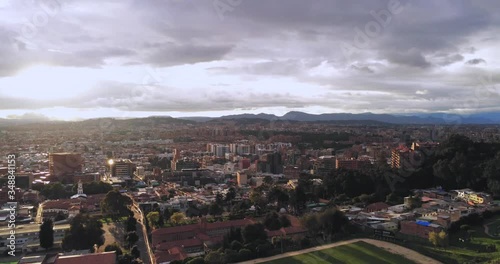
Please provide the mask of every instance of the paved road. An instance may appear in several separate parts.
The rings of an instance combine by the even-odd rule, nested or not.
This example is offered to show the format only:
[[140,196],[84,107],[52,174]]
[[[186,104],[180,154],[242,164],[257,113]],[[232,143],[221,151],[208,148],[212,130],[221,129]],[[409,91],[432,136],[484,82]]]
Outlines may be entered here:
[[134,216],[137,220],[137,232],[139,239],[137,243],[138,248],[141,253],[141,257],[142,261],[146,264],[156,264],[155,261],[154,256],[152,253],[147,236],[147,232],[144,224],[144,220],[142,212],[136,202],[135,204],[135,201],[131,209],[134,213]]
[[354,239],[352,240],[344,241],[330,244],[307,249],[282,254],[266,258],[264,258],[243,262],[240,264],[247,264],[262,263],[286,257],[294,256],[302,254],[325,249],[339,246],[356,242],[361,241],[372,244],[373,245],[395,254],[402,255],[407,258],[417,263],[422,264],[438,264],[442,263],[421,254],[417,252],[400,246],[395,244],[383,241],[376,240],[370,239]]

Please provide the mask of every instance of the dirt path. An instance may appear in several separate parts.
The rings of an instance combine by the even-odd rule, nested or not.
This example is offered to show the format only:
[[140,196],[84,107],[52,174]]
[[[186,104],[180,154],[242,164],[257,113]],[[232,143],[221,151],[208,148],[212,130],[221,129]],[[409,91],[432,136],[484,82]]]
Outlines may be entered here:
[[113,223],[107,223],[103,224],[104,236],[105,239],[104,244],[98,249],[102,252],[104,252],[105,247],[116,242],[125,249],[124,241],[123,243],[124,231],[124,227],[122,223],[115,223],[111,222]]
[[370,239],[354,239],[352,240],[344,241],[330,244],[307,249],[282,254],[266,258],[264,258],[243,262],[240,263],[245,264],[261,263],[278,259],[302,254],[325,249],[339,246],[361,241],[371,244],[394,254],[401,255],[417,263],[426,264],[438,264],[442,263],[421,254],[417,252],[400,246],[395,244],[383,241],[376,240]]

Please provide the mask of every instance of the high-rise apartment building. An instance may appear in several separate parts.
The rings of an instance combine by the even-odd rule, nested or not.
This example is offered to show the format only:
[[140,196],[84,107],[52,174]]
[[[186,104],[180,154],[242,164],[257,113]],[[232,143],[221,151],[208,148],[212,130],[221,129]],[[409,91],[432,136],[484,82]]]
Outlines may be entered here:
[[135,171],[135,164],[130,161],[132,160],[126,159],[118,159],[120,160],[115,160],[110,164],[111,168],[111,173],[113,177],[116,177],[124,179],[132,179],[134,171]]
[[73,177],[75,173],[81,173],[83,166],[83,159],[80,153],[49,153],[49,170],[50,176],[53,180],[57,180],[62,181],[69,178]]

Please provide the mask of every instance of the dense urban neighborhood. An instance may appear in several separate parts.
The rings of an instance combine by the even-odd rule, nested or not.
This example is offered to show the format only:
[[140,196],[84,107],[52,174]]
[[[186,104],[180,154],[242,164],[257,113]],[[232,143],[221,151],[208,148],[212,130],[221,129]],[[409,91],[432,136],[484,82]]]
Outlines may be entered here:
[[[14,259],[14,263],[181,263],[231,263],[247,261],[351,239],[366,238],[397,244],[442,262],[491,261],[498,258],[496,239],[500,236],[499,218],[500,202],[494,199],[500,194],[500,159],[499,126],[443,126],[379,124],[344,124],[317,122],[290,122],[240,118],[197,122],[180,119],[153,117],[127,120],[103,119],[74,122],[18,125],[2,129],[0,136],[2,156],[6,157],[0,170],[3,182],[0,194],[2,226],[0,236],[5,262]],[[15,176],[15,188],[11,190],[9,180]],[[15,219],[15,229],[10,228],[9,219]],[[15,166],[8,165],[8,160],[15,160]],[[466,253],[454,254],[459,248]]]

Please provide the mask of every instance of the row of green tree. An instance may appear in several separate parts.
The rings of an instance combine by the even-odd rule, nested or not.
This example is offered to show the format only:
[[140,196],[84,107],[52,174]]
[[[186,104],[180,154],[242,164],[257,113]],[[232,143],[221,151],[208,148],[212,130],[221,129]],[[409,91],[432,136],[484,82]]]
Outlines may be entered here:
[[[68,198],[77,193],[78,184],[68,185],[64,185],[59,182],[47,184],[34,184],[32,187],[33,190],[37,190],[42,195],[48,199],[54,200],[59,199],[64,199]],[[109,183],[101,182],[92,182],[83,184],[84,193],[89,195],[96,194],[101,194],[106,193],[112,190],[113,188]]]
[[144,263],[140,259],[140,251],[136,244],[139,239],[137,232],[137,221],[134,217],[132,211],[124,224],[124,229],[125,233],[124,237],[124,241],[127,247],[125,250],[117,243],[110,244],[105,247],[104,251],[107,252],[115,251],[117,256],[117,264],[140,264]]
[[418,188],[423,188],[431,186],[441,186],[445,189],[471,188],[477,191],[486,191],[496,195],[500,195],[500,143],[496,143],[474,142],[465,136],[457,135],[453,135],[441,144],[435,153],[427,157],[423,162],[421,167],[412,173],[407,182],[407,187]]
[[[382,201],[388,201],[392,203],[401,202],[403,197],[409,195],[413,189],[420,189],[440,186],[447,190],[463,188],[469,188],[479,191],[489,192],[497,196],[500,196],[500,144],[492,143],[474,142],[465,136],[457,135],[452,135],[434,151],[428,151],[422,150],[418,156],[418,161],[413,161],[413,167],[397,170],[392,169],[385,163],[379,163],[371,168],[363,170],[332,170],[330,174],[321,178],[324,184],[316,184],[310,179],[319,177],[303,174],[296,189],[293,193],[289,193],[289,204],[300,207],[304,203],[304,199],[311,201],[317,201],[321,198],[334,201],[336,203],[349,203],[365,201],[373,202]],[[263,199],[263,195],[255,194],[256,199]],[[282,197],[280,201],[285,201],[287,197]]]

